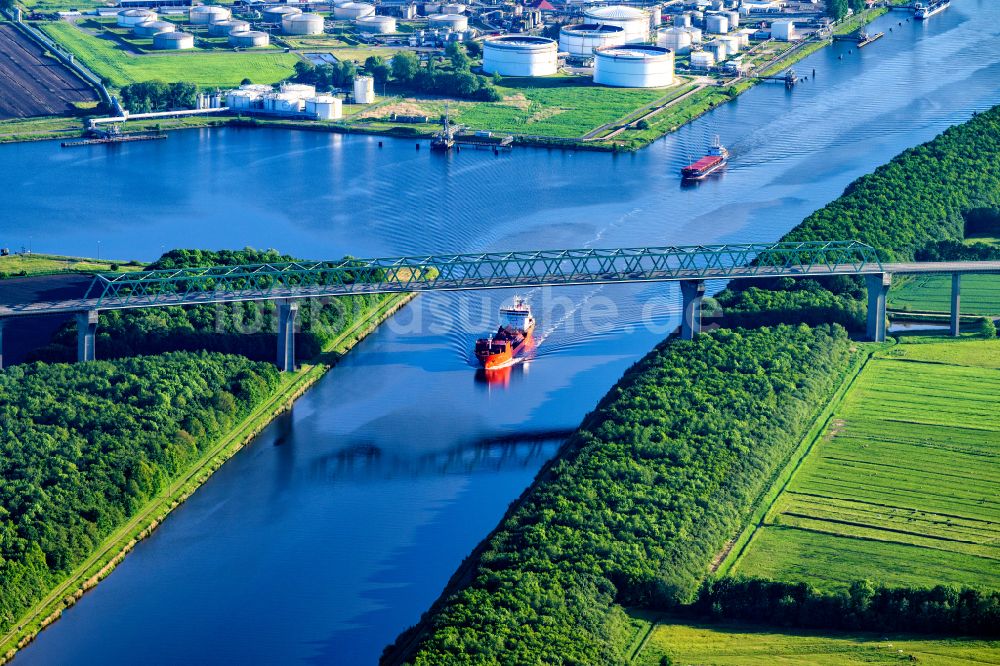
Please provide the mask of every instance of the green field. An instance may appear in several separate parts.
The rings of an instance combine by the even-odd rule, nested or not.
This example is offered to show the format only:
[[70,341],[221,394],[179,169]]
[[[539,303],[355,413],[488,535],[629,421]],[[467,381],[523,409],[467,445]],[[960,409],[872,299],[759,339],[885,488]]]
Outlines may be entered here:
[[84,64],[114,87],[121,87],[130,83],[152,80],[190,82],[203,87],[237,86],[245,77],[256,83],[275,83],[292,75],[294,65],[299,59],[296,54],[255,51],[247,52],[215,52],[197,51],[142,55],[132,55],[126,52],[117,41],[88,34],[69,23],[60,21],[40,25],[43,31],[75,55]]
[[[888,298],[888,309],[909,312],[930,312],[945,313],[950,312],[951,284],[951,275],[927,275],[913,278],[899,287],[890,290]],[[964,275],[961,280],[961,298],[960,307],[962,315],[1000,315],[1000,275]]]
[[1000,409],[1000,340],[899,345],[879,354],[868,364],[834,416],[827,433],[818,440],[785,491],[779,497],[733,569],[737,572],[787,581],[805,581],[824,589],[842,588],[853,581],[866,578],[889,585],[920,586],[947,584],[1000,588]]
[[992,641],[956,639],[940,639],[912,636],[885,636],[877,634],[825,633],[775,630],[739,624],[698,625],[663,624],[656,626],[643,649],[632,663],[642,666],[659,666],[667,656],[672,664],[685,664],[739,666],[747,664],[779,664],[809,666],[829,666],[851,664],[897,664],[917,662],[945,666],[964,664],[1000,664],[1000,642]]
[[47,274],[63,272],[106,272],[115,270],[126,271],[132,271],[142,269],[142,264],[129,263],[124,261],[104,260],[41,254],[20,255],[0,256],[0,277]]

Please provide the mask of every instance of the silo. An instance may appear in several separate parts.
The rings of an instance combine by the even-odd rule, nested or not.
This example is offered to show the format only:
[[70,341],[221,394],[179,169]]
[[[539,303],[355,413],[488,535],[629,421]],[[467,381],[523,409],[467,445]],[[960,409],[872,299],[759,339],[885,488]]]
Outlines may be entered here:
[[692,51],[690,58],[691,67],[702,69],[715,66],[716,60],[712,52],[702,50],[704,51]]
[[584,12],[584,16],[587,23],[596,23],[604,25],[616,25],[623,28],[626,34],[626,43],[640,43],[648,41],[650,32],[649,23],[650,19],[646,12],[632,7],[622,6],[588,8]]
[[263,10],[263,21],[267,23],[276,24],[280,24],[285,16],[303,13],[300,9],[285,5],[281,5]]
[[189,12],[189,19],[192,25],[208,25],[218,22],[227,20],[231,18],[231,11],[224,7],[216,5],[200,5],[191,8]]
[[157,20],[158,16],[156,12],[146,9],[129,9],[118,12],[116,16],[118,27],[132,27],[138,24]]
[[560,31],[559,44],[559,50],[568,53],[572,56],[588,58],[593,55],[594,49],[599,48],[624,44],[626,37],[624,29],[619,26],[592,24],[574,24],[563,26]]
[[315,35],[322,34],[324,30],[324,18],[318,14],[308,13],[301,13],[286,16],[282,18],[282,33],[290,35]]
[[674,84],[674,54],[668,49],[659,46],[631,44],[622,46],[610,47],[595,51],[595,63],[593,79],[595,83],[614,87],[645,88],[666,87]]
[[557,70],[557,42],[547,38],[518,34],[489,38],[483,42],[483,71],[491,74],[495,73],[505,76],[545,76],[555,74]]
[[375,15],[375,6],[367,3],[351,2],[342,2],[334,6],[334,18],[341,20],[355,20],[364,16]]
[[250,23],[242,20],[228,20],[210,24],[208,30],[209,34],[213,36],[229,36],[231,33],[246,32],[250,31]]
[[465,15],[451,14],[439,14],[428,17],[429,26],[433,29],[439,29],[448,28],[454,31],[459,32],[464,31],[468,29],[468,19]]
[[268,46],[270,38],[268,33],[260,31],[237,32],[229,35],[229,42],[232,46],[244,48],[251,48]]
[[445,14],[461,14],[465,13],[466,9],[466,5],[459,3],[448,3],[440,5],[440,13]]
[[381,34],[394,34],[397,30],[397,23],[395,18],[388,16],[367,16],[358,18],[355,22],[359,31],[363,32]]
[[356,104],[369,104],[374,103],[375,99],[374,84],[374,77],[361,75],[355,77],[353,87],[354,93],[353,97]]
[[136,36],[145,37],[152,37],[158,34],[168,32],[172,32],[176,30],[176,26],[172,23],[164,21],[150,21],[137,24],[132,27],[132,31]]
[[180,32],[165,32],[153,36],[153,48],[159,50],[180,50],[189,49],[194,47],[194,38],[192,34]]
[[728,17],[720,14],[710,14],[705,17],[705,28],[708,33],[723,34],[728,33],[729,27],[729,22]]
[[336,97],[324,95],[305,99],[305,113],[313,116],[320,120],[334,120],[342,118],[342,100]]
[[679,55],[690,53],[692,42],[691,34],[686,29],[674,27],[675,28],[662,29],[657,32],[657,45],[668,49]]

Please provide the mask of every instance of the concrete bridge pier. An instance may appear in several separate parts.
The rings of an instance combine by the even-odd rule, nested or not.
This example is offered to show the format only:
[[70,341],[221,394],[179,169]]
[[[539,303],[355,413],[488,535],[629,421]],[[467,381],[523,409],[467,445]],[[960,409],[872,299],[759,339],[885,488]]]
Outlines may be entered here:
[[888,273],[866,274],[865,279],[868,295],[867,334],[867,340],[875,342],[886,342],[886,302],[892,276]]
[[705,290],[704,280],[681,280],[680,285],[682,297],[682,308],[681,339],[691,340],[701,332],[701,311]]
[[952,273],[952,280],[950,322],[950,334],[955,337],[960,336],[960,303],[961,273]]
[[77,358],[78,362],[94,361],[96,358],[96,333],[98,322],[98,310],[91,310],[87,311],[75,313],[78,333],[78,353]]
[[277,302],[278,322],[277,357],[277,367],[283,372],[292,372],[296,369],[295,358],[295,346],[294,341],[295,325],[299,309],[299,305],[297,301],[289,299],[282,299]]

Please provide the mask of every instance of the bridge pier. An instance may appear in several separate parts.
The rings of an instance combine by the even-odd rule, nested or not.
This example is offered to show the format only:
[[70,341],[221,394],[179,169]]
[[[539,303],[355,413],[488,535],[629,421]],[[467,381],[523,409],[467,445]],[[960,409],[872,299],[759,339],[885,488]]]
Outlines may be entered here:
[[950,322],[950,335],[957,338],[960,334],[960,303],[961,273],[952,273],[952,280]]
[[98,322],[98,310],[89,310],[84,312],[79,312],[75,314],[78,333],[78,351],[77,358],[78,362],[94,361],[96,358],[96,333]]
[[697,335],[701,333],[701,311],[705,290],[704,280],[680,280],[680,285],[682,297],[682,307],[681,340],[691,340]]
[[283,372],[293,372],[295,368],[295,346],[294,342],[295,326],[299,308],[298,302],[290,299],[282,299],[277,302],[278,322],[277,357],[277,367]]
[[865,279],[868,295],[867,334],[867,340],[875,342],[886,342],[886,301],[892,278],[891,273],[865,274]]

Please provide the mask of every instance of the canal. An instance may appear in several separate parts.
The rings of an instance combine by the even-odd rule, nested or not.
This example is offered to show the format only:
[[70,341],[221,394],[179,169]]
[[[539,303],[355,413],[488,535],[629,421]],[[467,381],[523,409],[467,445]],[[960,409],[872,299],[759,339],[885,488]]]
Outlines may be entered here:
[[[635,155],[517,149],[510,156],[470,151],[443,157],[400,141],[300,132],[231,129],[179,132],[162,142],[68,150],[49,143],[0,146],[0,173],[6,186],[0,241],[48,252],[148,260],[173,247],[269,247],[312,258],[515,249],[683,244],[774,240],[812,211],[838,196],[849,182],[900,152],[1000,102],[1000,5],[990,0],[955,0],[951,9],[922,25],[895,11],[875,23],[887,36],[861,52],[839,43],[795,65],[810,80],[791,91],[765,84]],[[358,346],[308,394],[218,472],[110,575],[15,659],[15,664],[256,663],[368,664],[435,599],[455,568],[493,526],[559,444],[555,433],[575,427],[620,375],[675,326],[679,297],[673,286],[620,286],[526,292],[537,313],[541,340],[533,357],[493,384],[481,380],[468,360],[474,338],[492,327],[496,307],[513,293],[422,295]],[[728,172],[693,189],[681,187],[677,169],[702,153],[716,133],[734,153]]]

